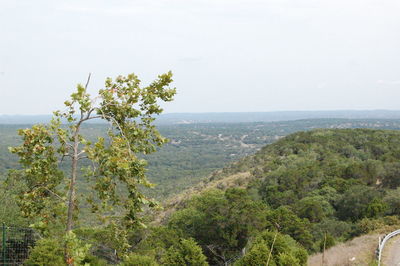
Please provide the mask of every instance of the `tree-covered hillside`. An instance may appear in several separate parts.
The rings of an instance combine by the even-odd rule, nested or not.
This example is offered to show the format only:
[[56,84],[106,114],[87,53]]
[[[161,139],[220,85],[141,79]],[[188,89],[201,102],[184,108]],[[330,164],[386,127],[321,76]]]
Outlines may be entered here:
[[[168,226],[181,230],[187,236],[193,237],[203,248],[210,260],[224,262],[224,258],[241,257],[242,249],[247,246],[251,250],[237,263],[250,260],[250,256],[257,258],[270,247],[255,247],[255,241],[264,230],[271,232],[277,231],[292,238],[310,253],[316,252],[340,242],[376,229],[400,223],[398,217],[400,210],[400,131],[361,129],[336,129],[334,130],[317,130],[295,133],[263,148],[253,156],[247,157],[214,175],[210,181],[218,180],[222,181],[240,172],[250,172],[251,177],[246,189],[228,188],[221,185],[219,190],[208,190],[180,205],[167,221]],[[276,265],[287,265],[280,263],[276,257]],[[294,265],[300,264],[300,256]]]

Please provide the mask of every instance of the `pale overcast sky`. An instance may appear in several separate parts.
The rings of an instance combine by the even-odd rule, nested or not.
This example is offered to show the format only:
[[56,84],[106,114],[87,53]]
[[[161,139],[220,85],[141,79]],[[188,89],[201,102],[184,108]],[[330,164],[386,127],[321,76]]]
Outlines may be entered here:
[[400,109],[400,0],[125,0],[75,0],[65,1],[43,0],[0,0],[0,114],[46,114],[60,108],[77,83],[84,83],[89,72],[93,74],[90,88],[92,92],[101,87],[105,77],[134,72],[146,83],[158,75],[172,69],[178,93],[175,101],[165,107],[166,112],[223,112],[294,110],[371,109]]

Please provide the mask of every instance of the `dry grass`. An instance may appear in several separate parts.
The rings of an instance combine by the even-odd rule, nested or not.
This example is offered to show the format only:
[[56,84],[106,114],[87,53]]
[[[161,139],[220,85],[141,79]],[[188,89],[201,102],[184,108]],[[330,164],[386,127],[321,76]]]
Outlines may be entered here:
[[[329,266],[371,265],[374,265],[375,255],[375,251],[377,247],[378,243],[378,238],[381,234],[372,234],[355,238],[352,240],[335,246],[329,249],[325,253],[324,266]],[[322,254],[318,253],[310,257],[308,261],[308,266],[318,266],[322,265]]]

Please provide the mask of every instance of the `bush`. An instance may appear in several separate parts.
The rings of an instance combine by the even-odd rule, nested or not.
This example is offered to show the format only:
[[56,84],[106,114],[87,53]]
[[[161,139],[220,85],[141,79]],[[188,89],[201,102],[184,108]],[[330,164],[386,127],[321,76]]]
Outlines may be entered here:
[[108,265],[106,261],[88,253],[81,263],[82,265],[99,266],[106,266]]
[[157,266],[159,265],[155,260],[154,258],[147,256],[136,254],[133,253],[128,256],[125,259],[120,265],[123,266]]
[[[255,238],[254,242],[250,245],[249,252],[243,257],[235,263],[235,266],[250,266],[267,265],[268,257],[270,260],[268,265],[306,265],[308,256],[306,250],[293,239],[290,236],[281,234],[276,232],[264,231]],[[271,248],[272,248],[271,257],[269,258]]]
[[177,265],[175,266],[185,265],[200,266],[204,266],[208,265],[205,255],[202,252],[202,250],[193,239],[182,239],[180,245],[171,247],[167,252],[167,253],[163,260],[163,264],[172,266]]
[[[267,265],[268,258],[270,253],[270,250],[265,241],[260,242],[253,245],[248,253],[242,258],[236,262],[235,262],[234,266],[262,266]],[[274,266],[272,265],[276,265],[274,261],[270,261],[269,265]]]
[[334,237],[329,234],[327,234],[325,240],[325,236],[321,241],[319,246],[321,253],[324,249],[325,246],[325,250],[329,249],[329,248],[334,246],[336,244],[335,241]]
[[63,249],[59,241],[55,239],[45,238],[36,242],[35,247],[31,250],[29,258],[25,261],[25,265],[32,266],[37,266],[60,265],[65,265]]

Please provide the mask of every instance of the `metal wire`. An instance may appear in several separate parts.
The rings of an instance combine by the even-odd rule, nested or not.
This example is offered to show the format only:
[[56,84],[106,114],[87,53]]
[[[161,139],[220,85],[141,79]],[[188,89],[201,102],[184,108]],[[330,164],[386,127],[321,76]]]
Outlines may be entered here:
[[9,227],[4,224],[0,228],[2,240],[0,243],[0,252],[1,254],[0,265],[21,265],[28,258],[30,249],[33,247],[37,239],[35,232],[31,228],[27,228]]

